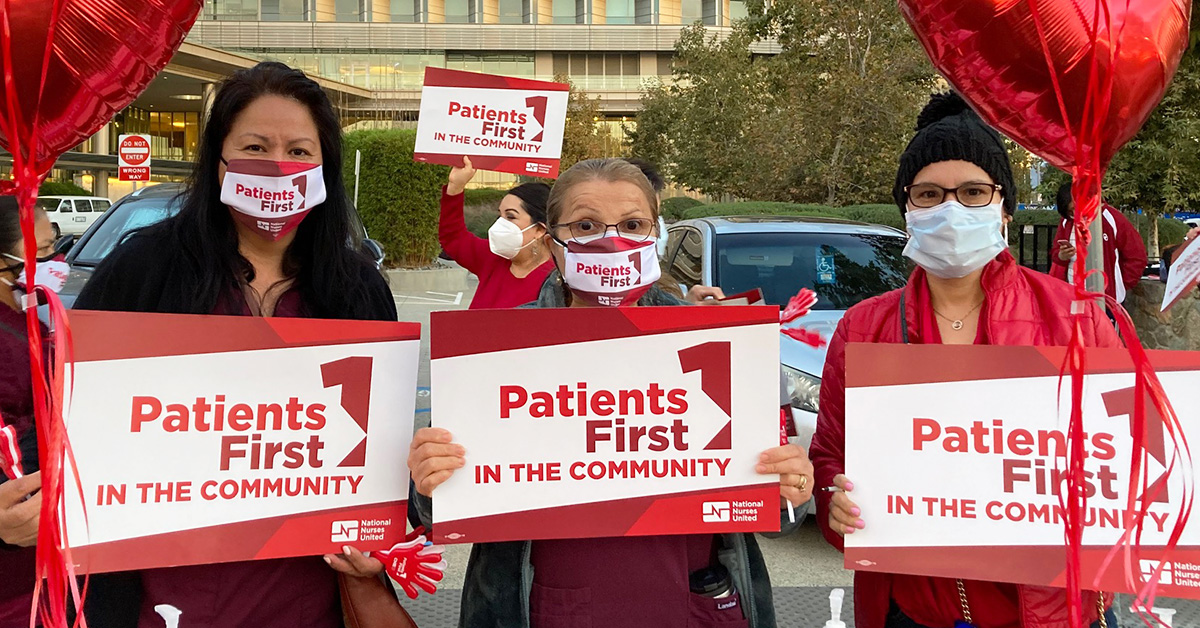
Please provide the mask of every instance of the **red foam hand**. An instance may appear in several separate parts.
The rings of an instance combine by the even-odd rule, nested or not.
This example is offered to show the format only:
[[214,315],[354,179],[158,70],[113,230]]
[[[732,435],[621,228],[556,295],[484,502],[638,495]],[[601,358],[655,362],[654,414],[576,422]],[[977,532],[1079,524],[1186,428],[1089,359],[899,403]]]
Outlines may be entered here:
[[[1162,97],[1188,44],[1189,0],[899,0],[901,10],[936,67],[985,120],[1034,153],[1063,169],[1078,165],[1077,150],[1091,148],[1102,171],[1118,149],[1136,134]],[[1082,120],[1095,116],[1101,123],[1094,134],[1095,147],[1079,146]],[[1096,77],[1111,85],[1111,97],[1097,99]],[[1096,14],[1101,16],[1100,28],[1096,28]]]
[[780,331],[791,338],[809,345],[815,348],[819,348],[825,346],[828,342],[822,335],[817,332],[810,331],[802,327],[795,327],[793,328],[785,328]]
[[818,296],[810,289],[806,288],[802,288],[795,296],[790,299],[786,307],[781,311],[780,320],[781,324],[787,323],[807,315],[818,300]]
[[411,532],[404,541],[387,550],[371,552],[371,556],[381,561],[387,574],[397,583],[410,599],[415,599],[418,595],[418,587],[431,595],[437,591],[436,583],[442,581],[447,563],[443,556],[444,548],[427,542],[423,528],[419,527]]

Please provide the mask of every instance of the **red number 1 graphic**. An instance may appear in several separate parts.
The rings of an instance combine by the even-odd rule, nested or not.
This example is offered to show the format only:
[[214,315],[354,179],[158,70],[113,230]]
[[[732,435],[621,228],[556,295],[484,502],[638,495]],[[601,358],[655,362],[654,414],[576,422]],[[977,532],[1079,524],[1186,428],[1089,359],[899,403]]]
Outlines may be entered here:
[[[1166,469],[1167,463],[1166,446],[1163,419],[1147,396],[1143,399],[1145,422],[1143,429],[1144,440],[1143,445],[1146,451]],[[1134,421],[1135,391],[1134,386],[1103,393],[1102,398],[1109,417],[1129,416],[1129,432],[1136,438]],[[1146,495],[1156,495],[1152,501],[1166,504],[1169,500],[1166,472],[1159,478],[1151,482],[1146,491]]]
[[526,106],[533,109],[533,117],[543,129],[536,135],[529,140],[532,142],[541,142],[543,139],[547,106],[548,106],[548,98],[545,96],[532,96],[526,98]]
[[351,357],[321,365],[321,369],[324,388],[341,387],[340,405],[360,427],[364,433],[363,439],[345,458],[337,467],[360,467],[365,466],[373,361],[372,357]]
[[[701,389],[727,416],[732,417],[731,409],[731,343],[727,341],[713,341],[678,351],[682,372],[687,373],[701,371]],[[709,450],[732,449],[732,420],[730,420],[709,443],[704,449]]]

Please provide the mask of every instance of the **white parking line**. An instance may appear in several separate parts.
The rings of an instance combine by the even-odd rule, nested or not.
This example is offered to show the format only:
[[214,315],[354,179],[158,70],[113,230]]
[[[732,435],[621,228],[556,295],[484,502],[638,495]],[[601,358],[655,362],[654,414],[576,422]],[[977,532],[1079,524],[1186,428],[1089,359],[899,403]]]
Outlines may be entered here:
[[451,294],[428,291],[424,294],[437,295],[438,298],[416,295],[398,294],[393,296],[398,300],[416,300],[432,304],[461,305],[463,293],[461,292]]

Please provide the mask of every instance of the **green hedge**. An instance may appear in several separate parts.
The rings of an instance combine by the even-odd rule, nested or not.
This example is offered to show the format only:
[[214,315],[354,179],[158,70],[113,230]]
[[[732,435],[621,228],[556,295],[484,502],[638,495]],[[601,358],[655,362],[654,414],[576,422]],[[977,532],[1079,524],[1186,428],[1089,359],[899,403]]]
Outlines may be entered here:
[[362,150],[362,158],[358,211],[370,236],[383,244],[390,265],[418,267],[430,264],[440,251],[437,233],[441,188],[450,172],[448,167],[416,163],[413,159],[416,130],[388,129],[355,131],[345,134],[345,158],[343,166],[349,194],[353,195],[355,150]]
[[498,205],[501,200],[508,194],[508,190],[502,190],[487,188],[480,188],[478,189],[466,189],[464,196],[464,203],[468,206],[475,205],[494,204]]
[[686,210],[702,205],[701,201],[684,196],[670,198],[664,199],[660,205],[660,210],[665,220],[672,221],[676,221],[682,219]]
[[39,187],[38,196],[92,196],[92,192],[70,182],[52,181],[46,180]]

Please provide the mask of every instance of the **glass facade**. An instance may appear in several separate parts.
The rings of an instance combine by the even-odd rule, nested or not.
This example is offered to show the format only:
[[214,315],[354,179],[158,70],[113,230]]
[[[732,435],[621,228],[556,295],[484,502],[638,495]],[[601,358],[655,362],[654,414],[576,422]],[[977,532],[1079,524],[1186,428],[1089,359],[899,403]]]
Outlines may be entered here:
[[566,75],[573,84],[585,91],[606,91],[637,90],[641,88],[642,78],[639,54],[562,53],[553,55],[553,75]]
[[748,17],[748,10],[745,0],[730,0],[730,10],[728,18],[728,22],[731,23],[736,20],[744,19]]
[[451,52],[446,54],[445,67],[451,69],[500,75],[532,78],[535,73],[534,57],[530,54],[493,54],[461,53]]
[[203,19],[216,20],[243,21],[257,21],[259,17],[258,10],[258,0],[210,0],[204,3],[201,16]]
[[477,23],[476,10],[476,2],[473,0],[445,0],[444,6],[446,23],[456,24]]
[[[534,0],[485,0],[444,0],[443,15],[430,17],[423,7],[423,0],[266,0],[208,0],[200,17],[205,20],[286,22],[307,21],[330,22],[378,22],[473,24],[493,21],[502,24],[532,24],[539,21],[534,19]],[[745,0],[731,0],[728,16],[721,16],[722,0],[680,0],[681,20],[684,25],[699,21],[708,26],[725,25],[747,16]],[[654,24],[658,21],[658,0],[605,0],[602,12],[605,23],[613,25]],[[537,12],[543,16],[540,22],[559,24],[589,24],[588,10],[593,4],[587,0],[537,0]]]
[[498,0],[498,22],[501,24],[521,24],[526,22],[526,4],[525,0]]
[[396,23],[418,23],[421,19],[421,4],[420,0],[390,0],[389,8],[390,16],[390,21]]
[[316,75],[357,86],[379,91],[417,89],[422,86],[425,66],[446,67],[446,56],[443,52],[427,51],[400,51],[383,53],[361,52],[295,52],[269,49],[250,53],[265,59],[278,61],[301,70],[310,75]]
[[[121,111],[113,118],[109,136],[108,154],[116,154],[120,135],[125,134],[147,134],[151,136],[151,158],[156,159],[164,159],[180,161],[191,161],[196,155],[200,132],[200,114],[196,112],[170,112],[150,111],[131,106]],[[76,149],[85,152],[93,152],[93,137]]]

